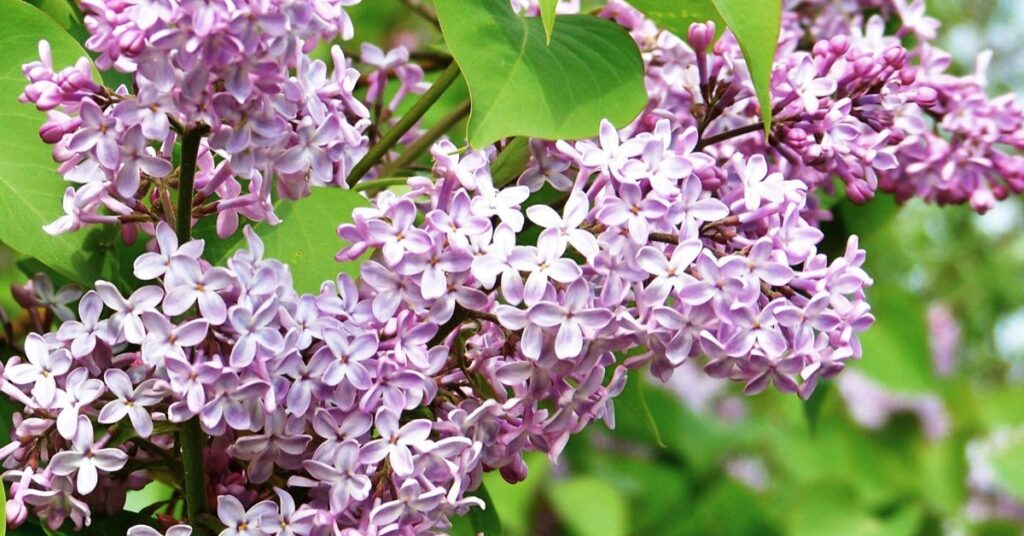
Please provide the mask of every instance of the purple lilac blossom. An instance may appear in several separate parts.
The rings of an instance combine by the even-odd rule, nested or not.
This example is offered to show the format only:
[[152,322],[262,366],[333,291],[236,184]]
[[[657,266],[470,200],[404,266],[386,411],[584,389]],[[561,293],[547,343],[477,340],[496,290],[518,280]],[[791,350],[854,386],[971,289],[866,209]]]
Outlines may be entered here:
[[[190,3],[167,0],[117,2],[90,0],[83,5],[98,66],[133,73],[137,93],[95,83],[87,60],[55,72],[47,45],[24,71],[30,82],[22,98],[50,114],[39,134],[51,145],[68,182],[64,216],[46,228],[53,234],[118,221],[127,239],[141,231],[157,238],[133,268],[147,285],[128,294],[103,281],[71,308],[79,293],[58,291],[41,278],[32,301],[65,321],[55,334],[36,333],[3,371],[0,388],[21,405],[10,443],[0,450],[11,489],[9,520],[17,526],[32,511],[51,527],[88,524],[97,493],[143,487],[151,475],[121,460],[154,461],[153,448],[171,449],[176,425],[198,415],[205,434],[211,508],[226,528],[221,534],[371,534],[445,531],[453,517],[487,505],[471,495],[484,471],[498,470],[511,483],[527,478],[524,453],[537,450],[557,459],[570,437],[597,419],[614,426],[614,402],[631,368],[645,367],[665,381],[680,367],[742,383],[749,394],[773,387],[805,398],[862,353],[858,337],[874,321],[864,292],[872,283],[855,236],[838,259],[819,253],[817,189],[829,190],[836,175],[853,201],[866,201],[878,188],[941,202],[971,202],[978,210],[1021,186],[1006,147],[1020,148],[1020,114],[1014,100],[985,98],[983,74],[958,79],[945,74],[942,54],[929,47],[936,28],[917,3],[876,6],[905,23],[896,36],[831,2],[790,1],[772,82],[776,120],[768,137],[756,133],[703,146],[712,136],[752,124],[759,115],[739,47],[728,33],[705,54],[715,34],[711,25],[694,24],[685,41],[661,31],[626,4],[613,0],[600,13],[628,28],[643,50],[651,103],[634,123],[619,131],[605,121],[596,140],[531,142],[532,160],[515,185],[496,184],[490,172],[496,149],[459,153],[449,139],[434,143],[432,177],[410,177],[407,193],[382,192],[340,229],[342,261],[373,252],[357,281],[343,274],[313,295],[298,295],[286,265],[264,257],[261,239],[245,226],[248,247],[217,268],[204,261],[201,239],[179,244],[168,226],[147,215],[172,172],[170,156],[183,129],[209,128],[199,159],[197,216],[216,214],[218,233],[227,237],[246,220],[276,222],[270,196],[302,197],[312,185],[341,185],[348,169],[367,149],[370,105],[393,111],[405,96],[423,91],[423,74],[404,51],[363,46],[359,60],[369,66],[367,102],[352,96],[360,76],[338,47],[332,49],[333,70],[306,55],[319,41],[353,34],[345,9],[356,0]],[[546,183],[565,196],[547,207],[530,197]],[[383,87],[394,77],[399,95],[385,104]],[[924,129],[933,119],[956,143]],[[910,52],[900,40],[912,33],[921,44]],[[536,14],[536,2],[516,0],[516,8]],[[274,482],[309,490],[294,497]],[[576,2],[561,2],[561,12],[579,10]]]

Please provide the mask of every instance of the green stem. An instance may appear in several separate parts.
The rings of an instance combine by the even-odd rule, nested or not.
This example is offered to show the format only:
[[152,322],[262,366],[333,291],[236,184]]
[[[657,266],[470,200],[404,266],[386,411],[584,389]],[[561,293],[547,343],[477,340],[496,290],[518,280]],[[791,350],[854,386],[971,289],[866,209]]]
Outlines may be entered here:
[[387,177],[395,175],[397,171],[412,163],[432,146],[434,142],[446,133],[457,123],[467,116],[470,111],[470,102],[466,100],[426,132],[393,161],[384,166],[381,171],[381,176]]
[[[205,530],[199,523],[200,517],[207,507],[206,483],[203,456],[203,444],[205,439],[197,417],[193,417],[182,425],[178,438],[181,450],[184,473],[184,491],[187,518],[191,524],[200,534]],[[176,219],[176,229],[179,243],[184,243],[191,239],[193,194],[197,160],[202,137],[208,132],[206,127],[200,126],[189,129],[182,137],[182,150]]]
[[179,243],[183,244],[191,239],[192,215],[192,209],[195,177],[198,154],[201,140],[206,131],[204,127],[196,127],[187,131],[182,138],[182,152],[177,204],[176,209],[176,229]]
[[388,177],[384,178],[380,178],[369,181],[362,182],[352,187],[352,191],[357,192],[365,191],[371,193],[394,186],[401,186],[406,184],[409,178],[410,177]]
[[457,63],[453,61],[428,90],[397,123],[394,127],[384,134],[378,143],[371,147],[367,155],[354,166],[347,178],[348,185],[352,187],[370,171],[387,153],[423,116],[437,101],[441,96],[461,74]]

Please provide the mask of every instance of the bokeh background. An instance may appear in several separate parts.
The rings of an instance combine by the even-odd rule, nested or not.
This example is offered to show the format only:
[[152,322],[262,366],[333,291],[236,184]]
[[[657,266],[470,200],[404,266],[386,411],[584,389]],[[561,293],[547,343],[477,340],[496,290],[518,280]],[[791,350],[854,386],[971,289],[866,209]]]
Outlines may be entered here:
[[[844,245],[849,234],[858,234],[869,255],[868,268],[876,283],[869,294],[878,323],[863,336],[864,358],[806,402],[774,392],[745,398],[735,386],[704,377],[695,366],[681,368],[666,387],[636,376],[616,404],[617,426],[613,431],[599,424],[573,439],[557,464],[538,456],[529,458],[530,479],[512,487],[494,473],[484,479],[508,536],[556,534],[615,536],[632,534],[885,535],[1024,535],[1024,232],[1024,207],[1018,199],[1007,200],[982,217],[963,207],[938,208],[914,202],[900,208],[884,194],[864,207],[835,202],[825,248]],[[1024,89],[1024,0],[928,0],[928,12],[944,21],[942,47],[951,52],[961,72],[974,72],[977,55],[988,48],[994,52],[987,74],[994,94]],[[353,10],[358,37],[344,46],[357,52],[360,40],[393,46],[403,44],[428,51],[437,36],[393,0],[366,0]],[[9,284],[22,282],[38,267],[0,244],[0,304],[15,311]],[[133,495],[129,506],[147,505],[167,491],[156,487]],[[465,98],[465,87],[450,91],[445,100],[451,107]],[[472,527],[459,525],[455,532],[472,534]],[[444,104],[431,113],[445,115]]]

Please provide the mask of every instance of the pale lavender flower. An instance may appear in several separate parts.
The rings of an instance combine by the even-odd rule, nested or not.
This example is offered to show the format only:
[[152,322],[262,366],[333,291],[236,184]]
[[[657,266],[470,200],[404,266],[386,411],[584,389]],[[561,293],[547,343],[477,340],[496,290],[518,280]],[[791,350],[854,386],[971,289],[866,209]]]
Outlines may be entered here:
[[589,201],[586,195],[579,191],[573,191],[566,202],[564,210],[564,216],[559,216],[555,210],[545,205],[537,205],[529,207],[526,212],[531,221],[544,228],[544,232],[556,234],[565,244],[570,245],[587,259],[592,259],[598,253],[599,245],[595,235],[579,228],[586,220],[589,210]]
[[95,291],[88,291],[79,302],[79,317],[82,321],[72,320],[65,321],[60,327],[57,333],[58,339],[71,342],[70,349],[72,356],[76,358],[84,358],[93,352],[99,339],[109,344],[116,342],[116,336],[113,332],[108,321],[101,319],[103,308],[103,301]]
[[140,437],[148,438],[153,430],[153,420],[147,408],[161,402],[164,398],[154,392],[156,380],[147,380],[134,386],[128,375],[120,369],[108,369],[103,376],[108,391],[116,397],[102,408],[99,414],[98,421],[104,424],[111,424],[121,421],[127,416],[130,420],[133,427]]
[[369,389],[372,384],[369,370],[364,364],[376,354],[378,346],[377,336],[373,334],[364,334],[351,339],[339,330],[329,328],[324,330],[324,346],[313,355],[313,360],[326,359],[329,364],[324,371],[321,378],[324,384],[331,386],[335,386],[346,380],[354,387],[361,390]]
[[204,240],[193,240],[179,246],[177,237],[173,229],[164,222],[158,222],[155,232],[158,252],[146,252],[135,259],[134,266],[134,275],[142,281],[146,281],[156,279],[162,276],[168,271],[171,258],[180,255],[198,260],[201,256],[205,246]]
[[146,328],[142,320],[142,314],[149,312],[157,313],[156,307],[164,297],[163,289],[155,286],[144,286],[136,291],[126,300],[113,284],[100,280],[96,285],[96,290],[103,301],[115,314],[110,319],[123,333],[125,340],[134,344],[142,344],[146,336]]
[[229,289],[233,284],[232,279],[228,272],[221,268],[211,268],[204,272],[197,261],[189,257],[177,256],[170,260],[168,276],[166,282],[167,294],[163,301],[164,313],[173,316],[182,314],[198,302],[200,313],[212,325],[221,325],[227,319],[227,310],[224,300],[217,292]]
[[662,218],[668,210],[668,206],[661,200],[654,197],[644,195],[638,185],[631,183],[623,183],[619,189],[619,196],[610,198],[597,212],[597,219],[609,226],[624,226],[628,229],[630,236],[635,243],[640,244],[646,243],[650,232],[650,221]]
[[56,419],[58,433],[66,439],[72,440],[77,433],[81,408],[88,407],[104,393],[105,389],[103,381],[93,378],[89,378],[89,371],[84,368],[79,368],[70,372],[65,379],[65,390],[58,392],[59,404],[62,408]]
[[27,337],[24,344],[25,356],[26,361],[8,365],[4,370],[4,377],[9,381],[18,385],[32,384],[31,394],[42,407],[50,407],[57,395],[56,378],[63,375],[69,371],[73,360],[66,350],[60,349],[51,352],[48,344],[41,336],[35,333],[30,333]]
[[352,440],[346,440],[338,444],[336,448],[324,453],[328,457],[324,458],[319,456],[314,459],[305,461],[302,465],[310,475],[318,481],[329,488],[329,496],[330,506],[333,511],[340,512],[344,511],[350,500],[363,500],[368,496],[371,489],[371,483],[369,478],[362,469],[363,465],[360,461],[360,449],[359,444]]
[[82,296],[82,289],[76,285],[67,285],[56,291],[49,277],[44,274],[37,274],[31,279],[33,293],[39,304],[52,310],[57,318],[63,321],[74,320],[74,314],[68,306]]
[[275,487],[274,491],[278,498],[279,505],[277,512],[265,512],[260,522],[261,527],[265,527],[264,532],[274,534],[278,536],[307,536],[313,528],[316,512],[311,509],[297,509],[294,498],[285,490]]
[[783,193],[782,185],[783,179],[781,173],[775,172],[769,174],[766,160],[762,155],[757,154],[750,157],[740,171],[744,195],[743,201],[746,210],[754,210],[760,207],[764,201],[776,202],[781,200]]
[[509,264],[516,270],[528,273],[524,291],[524,297],[527,304],[536,303],[542,299],[547,290],[549,278],[565,285],[581,278],[581,270],[572,260],[562,257],[565,247],[561,239],[555,235],[549,234],[540,238],[536,247],[516,247],[509,256]]
[[275,512],[277,507],[270,501],[263,501],[246,510],[238,499],[229,495],[222,495],[218,497],[217,515],[219,519],[226,527],[218,536],[263,536],[264,532],[261,528],[261,520],[266,516]]
[[284,340],[277,326],[277,321],[279,304],[274,298],[264,303],[255,313],[248,306],[241,304],[233,306],[228,313],[228,318],[230,326],[237,335],[230,357],[230,366],[239,369],[249,366],[260,351],[276,354],[280,353],[284,347]]
[[418,482],[412,478],[405,481],[399,491],[396,500],[384,503],[374,509],[370,515],[373,522],[380,525],[387,525],[408,516],[430,511],[437,507],[443,500],[445,495],[444,489],[437,488],[424,492]]
[[190,320],[177,326],[173,325],[166,316],[151,312],[144,312],[142,318],[149,330],[142,345],[141,352],[143,360],[147,365],[157,366],[164,363],[169,359],[186,360],[186,355],[185,349],[196,346],[206,339],[209,328],[209,323],[203,319]]
[[398,476],[410,475],[414,469],[412,453],[411,449],[423,450],[432,428],[431,421],[424,419],[419,419],[411,421],[399,427],[399,421],[398,414],[388,409],[382,409],[376,414],[375,425],[381,437],[365,444],[360,453],[360,459],[366,462],[375,463],[388,458],[393,469]]
[[242,437],[236,440],[232,452],[240,459],[249,461],[247,468],[247,476],[250,482],[258,484],[266,481],[270,478],[275,464],[283,454],[297,456],[304,452],[311,439],[309,435],[288,434],[285,429],[287,418],[282,411],[269,413],[262,433]]
[[606,309],[591,307],[589,301],[590,295],[588,286],[583,280],[579,280],[568,287],[564,294],[562,303],[540,302],[529,309],[528,317],[530,321],[544,327],[558,327],[555,345],[555,351],[558,358],[567,359],[578,356],[582,350],[584,339],[589,337],[595,331],[605,327],[613,319],[613,314]]
[[47,468],[58,476],[67,476],[77,473],[76,488],[80,494],[89,494],[96,488],[98,481],[98,471],[111,472],[117,471],[124,467],[128,460],[127,454],[117,448],[97,448],[93,438],[93,427],[88,417],[81,415],[71,450],[66,450],[59,452],[52,457]]
[[127,529],[126,536],[191,536],[193,530],[191,526],[187,525],[175,525],[167,529],[166,533],[162,533],[147,525],[137,525]]
[[376,219],[367,224],[370,236],[381,244],[381,250],[385,261],[390,265],[395,265],[401,261],[407,252],[418,253],[426,253],[432,246],[429,235],[422,230],[413,227],[416,210],[415,205],[409,200],[397,202],[389,212],[391,223],[387,223]]

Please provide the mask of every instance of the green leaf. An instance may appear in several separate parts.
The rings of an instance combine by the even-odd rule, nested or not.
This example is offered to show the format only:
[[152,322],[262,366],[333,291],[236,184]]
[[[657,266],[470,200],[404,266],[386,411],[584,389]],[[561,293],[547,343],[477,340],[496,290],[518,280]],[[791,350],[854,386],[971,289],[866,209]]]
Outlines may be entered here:
[[770,517],[759,502],[756,494],[744,485],[725,479],[719,479],[699,494],[697,502],[689,504],[680,509],[677,526],[671,533],[689,536],[718,535],[742,535],[755,534],[761,536],[780,534],[771,524]]
[[524,137],[516,137],[511,140],[502,150],[491,167],[491,172],[495,187],[500,188],[518,179],[529,163],[531,155],[529,139]]
[[528,477],[524,481],[513,484],[508,483],[497,471],[485,473],[482,478],[493,501],[491,504],[502,521],[502,530],[508,536],[526,536],[532,534],[532,520],[541,496],[540,490],[547,484],[551,470],[549,459],[541,453],[533,452],[525,455],[524,460],[528,468]]
[[83,16],[81,12],[73,2],[66,0],[24,0],[28,3],[31,4],[52,18],[73,37],[81,44],[90,36],[85,26]]
[[605,481],[591,476],[579,476],[550,484],[548,496],[552,506],[561,521],[575,534],[581,536],[597,535],[608,536],[624,536],[629,534],[629,515],[627,501],[618,489]]
[[148,525],[158,529],[158,526],[156,519],[128,511],[121,511],[111,515],[98,516],[93,519],[91,524],[80,531],[71,533],[77,536],[106,536],[126,534],[128,529],[136,525]]
[[[264,241],[265,257],[278,259],[290,267],[296,290],[301,293],[318,293],[323,281],[332,280],[342,271],[354,277],[359,275],[359,261],[340,263],[335,260],[335,254],[344,245],[336,233],[337,225],[352,221],[352,212],[355,208],[368,206],[367,200],[356,192],[335,188],[314,188],[309,197],[296,201],[280,200],[274,204],[277,214],[283,222],[276,226],[263,222],[254,226],[254,231]],[[204,230],[196,235],[207,239],[206,257],[216,264],[223,265],[244,243],[240,233],[226,240],[218,240]]]
[[712,0],[723,20],[736,37],[744,54],[761,109],[761,113],[767,135],[772,120],[771,85],[772,68],[779,38],[781,23],[781,0]]
[[[616,403],[620,403],[642,422],[653,439],[655,444],[662,448],[667,448],[657,423],[646,400],[645,393],[647,386],[647,379],[644,372],[640,370],[630,370],[626,385],[620,396],[615,399]],[[618,419],[622,417],[617,415]]]
[[0,0],[0,48],[4,51],[0,59],[0,124],[4,125],[0,138],[0,240],[21,253],[34,257],[68,278],[91,285],[103,269],[103,255],[89,249],[90,244],[103,230],[98,229],[52,237],[43,232],[42,227],[62,215],[62,197],[68,184],[58,175],[50,147],[40,140],[37,130],[45,120],[44,114],[17,100],[26,84],[21,72],[21,65],[38,59],[38,41],[43,38],[50,42],[55,65],[70,65],[87,54],[53,19],[34,7],[18,0]]
[[853,366],[889,389],[905,392],[929,392],[934,389],[935,375],[928,338],[924,306],[918,295],[880,277],[867,293],[876,317],[876,323],[859,335],[863,349],[863,358]]
[[711,0],[629,0],[630,4],[655,22],[662,28],[685,40],[687,36],[689,27],[692,23],[712,21],[716,22],[716,32],[721,33],[726,25],[717,9]]
[[636,44],[624,29],[613,22],[586,15],[559,16],[559,30],[547,45],[542,21],[537,18],[518,17],[506,0],[436,0],[436,11],[449,48],[465,76],[473,103],[468,128],[470,145],[479,148],[509,136],[525,136],[547,139],[578,139],[597,135],[602,118],[621,128],[632,121],[647,103],[642,60]]
[[0,482],[0,536],[5,536],[7,531],[6,514],[6,502],[7,500],[5,490],[5,486]]
[[500,536],[502,533],[502,526],[493,500],[488,492],[487,488],[482,482],[479,488],[471,494],[484,501],[486,505],[485,509],[476,508],[472,508],[468,515],[470,519],[473,530],[477,534]]
[[539,3],[543,25],[545,30],[547,44],[550,45],[551,40],[556,19],[556,11],[558,0],[540,0]]
[[831,390],[832,386],[830,382],[821,382],[817,387],[809,400],[803,404],[804,415],[807,422],[808,428],[812,435],[816,433],[821,415],[822,408]]

